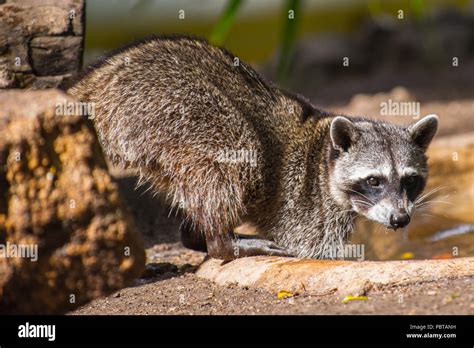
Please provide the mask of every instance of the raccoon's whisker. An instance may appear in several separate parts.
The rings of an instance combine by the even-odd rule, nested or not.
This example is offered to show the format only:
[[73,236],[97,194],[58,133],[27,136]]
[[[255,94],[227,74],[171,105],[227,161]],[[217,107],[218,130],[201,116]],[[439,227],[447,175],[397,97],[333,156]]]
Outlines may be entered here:
[[370,198],[363,194],[357,191],[351,189],[347,189],[347,190],[352,192],[358,194],[366,199],[371,203],[374,205],[375,205],[375,201],[374,203]]
[[424,198],[437,192],[446,187],[438,186],[436,187],[420,196],[421,197],[418,197],[416,201],[420,201],[424,199]]
[[417,204],[416,206],[417,208],[422,207],[429,204],[434,203],[441,203],[454,205],[454,203],[446,201],[438,200],[428,200],[428,201],[421,203]]
[[356,202],[360,202],[367,203],[367,204],[372,203],[365,200],[355,199],[352,201]]
[[434,200],[430,201],[427,201],[419,204],[418,206],[420,207],[427,204],[434,203],[439,203],[450,204],[454,205],[454,203],[453,202]]
[[370,208],[374,205],[369,203],[370,202],[359,200],[353,200],[353,202],[358,203],[359,203],[364,206]]
[[416,205],[423,202],[429,198],[429,197],[435,193],[434,191],[431,191],[417,198],[413,203]]
[[421,212],[428,211],[430,207],[428,205],[425,205],[421,206],[414,206],[413,210],[414,212],[413,214],[417,212]]
[[[420,200],[420,199],[415,200],[414,204],[415,202],[416,204],[425,202],[429,197],[425,196],[426,197],[422,197],[424,198]],[[450,197],[450,194],[446,194],[439,196],[435,197],[431,197],[434,199],[439,198],[446,198]]]
[[415,204],[423,202],[426,199],[430,196],[439,191],[448,187],[444,186],[438,186],[417,198],[414,203]]

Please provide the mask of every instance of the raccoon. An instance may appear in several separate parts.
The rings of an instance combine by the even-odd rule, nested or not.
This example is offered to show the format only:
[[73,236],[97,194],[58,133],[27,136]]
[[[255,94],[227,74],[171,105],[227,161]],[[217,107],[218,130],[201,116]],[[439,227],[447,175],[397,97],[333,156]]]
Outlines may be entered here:
[[[265,255],[292,256],[307,258],[325,258],[328,250],[342,247],[352,229],[355,216],[359,214],[393,229],[406,227],[413,213],[415,200],[423,190],[428,176],[426,150],[437,130],[438,120],[435,115],[430,115],[409,126],[400,126],[374,120],[337,115],[321,110],[299,95],[287,92],[266,81],[249,66],[224,49],[212,46],[200,39],[179,36],[153,38],[128,46],[96,64],[67,92],[81,101],[94,103],[93,123],[105,152],[114,162],[137,170],[142,182],[147,182],[158,192],[164,193],[169,204],[182,212],[181,239],[185,247],[206,252],[212,257],[228,260],[244,256]],[[234,232],[235,228],[245,223],[254,226],[264,238],[241,236]]]

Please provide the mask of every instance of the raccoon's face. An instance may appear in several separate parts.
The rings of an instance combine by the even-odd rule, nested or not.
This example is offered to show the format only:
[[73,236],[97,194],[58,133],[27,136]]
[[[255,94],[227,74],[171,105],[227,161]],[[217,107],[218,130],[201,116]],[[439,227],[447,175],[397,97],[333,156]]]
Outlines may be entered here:
[[331,154],[332,162],[329,182],[331,194],[337,202],[347,210],[352,210],[368,218],[393,229],[402,228],[409,224],[415,205],[415,201],[425,187],[428,173],[426,150],[437,130],[438,120],[437,115],[428,115],[416,123],[406,127],[374,121],[359,119],[352,120],[339,116],[333,119],[330,128],[330,136],[332,143]]

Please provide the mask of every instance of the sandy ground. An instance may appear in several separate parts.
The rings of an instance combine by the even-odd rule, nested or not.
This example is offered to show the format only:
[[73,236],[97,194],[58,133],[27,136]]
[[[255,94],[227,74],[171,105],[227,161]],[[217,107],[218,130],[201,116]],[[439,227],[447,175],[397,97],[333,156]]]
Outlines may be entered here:
[[[113,174],[119,182],[121,190],[145,240],[148,262],[146,274],[133,285],[108,297],[95,300],[70,314],[474,314],[474,278],[451,280],[400,287],[391,287],[369,292],[367,300],[344,303],[335,295],[316,297],[302,294],[286,299],[278,299],[276,294],[261,290],[241,288],[237,286],[222,287],[197,277],[192,273],[205,258],[205,254],[184,249],[180,242],[178,233],[179,217],[168,217],[169,211],[160,201],[142,188],[134,189],[136,177],[129,172],[114,170]],[[387,91],[404,81],[416,98],[422,102],[421,110],[442,115],[442,122],[440,134],[449,134],[474,130],[473,116],[474,108],[474,94],[473,66],[467,66],[465,71],[441,72],[435,76],[429,71],[425,76],[399,75],[386,77],[376,76],[367,82],[360,78],[345,82],[345,90],[340,81],[325,87],[328,94],[319,96],[320,105],[329,104],[350,114],[350,108],[358,111],[357,102],[350,103],[349,95],[359,86],[365,86],[366,92]],[[344,90],[340,93],[341,98],[328,98],[332,91]],[[309,95],[314,100],[318,96]]]

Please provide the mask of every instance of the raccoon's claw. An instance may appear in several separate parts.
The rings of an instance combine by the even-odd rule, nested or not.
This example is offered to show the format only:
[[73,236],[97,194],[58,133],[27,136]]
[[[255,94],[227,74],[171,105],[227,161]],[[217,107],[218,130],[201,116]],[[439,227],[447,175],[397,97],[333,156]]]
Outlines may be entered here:
[[289,257],[294,256],[289,252],[282,248],[272,241],[261,239],[252,238],[252,239],[243,238],[239,238],[235,243],[234,248],[234,256],[237,258],[243,257],[263,255],[276,256]]

